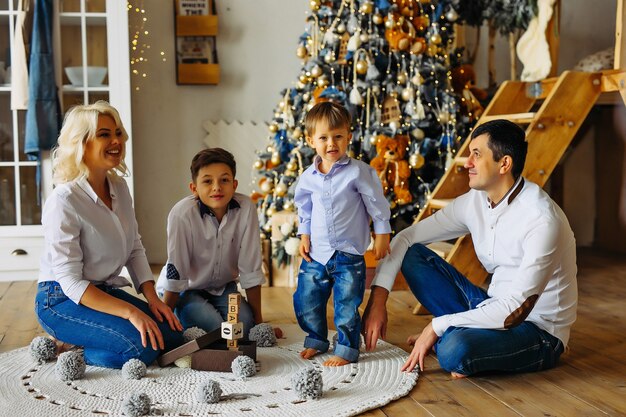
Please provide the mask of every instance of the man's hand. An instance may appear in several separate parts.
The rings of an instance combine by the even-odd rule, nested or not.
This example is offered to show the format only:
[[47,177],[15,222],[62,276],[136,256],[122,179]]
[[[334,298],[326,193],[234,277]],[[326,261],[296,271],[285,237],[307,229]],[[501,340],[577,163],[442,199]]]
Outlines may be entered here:
[[388,296],[388,292],[385,288],[374,286],[372,289],[363,317],[363,332],[365,339],[366,347],[366,351],[373,351],[379,338],[384,339],[386,336],[387,320],[386,301]]
[[425,327],[420,335],[412,335],[407,338],[407,343],[414,346],[409,357],[400,370],[403,372],[411,372],[418,363],[420,371],[424,371],[424,359],[429,353],[438,339],[431,322]]
[[391,252],[389,243],[390,241],[390,234],[376,234],[374,240],[374,246],[373,250],[374,254],[376,260],[379,260],[383,258]]
[[299,250],[300,254],[307,262],[311,262],[311,259],[309,255],[310,249],[310,235],[309,235],[304,234],[300,236],[300,245]]

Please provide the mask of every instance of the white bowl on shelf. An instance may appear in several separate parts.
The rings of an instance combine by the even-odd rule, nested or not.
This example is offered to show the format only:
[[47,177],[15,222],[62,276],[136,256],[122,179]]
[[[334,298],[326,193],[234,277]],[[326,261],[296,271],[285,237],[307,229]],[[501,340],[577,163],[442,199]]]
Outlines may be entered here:
[[[91,66],[87,66],[87,80],[88,86],[101,86],[107,74],[107,67]],[[72,86],[81,87],[83,86],[83,66],[74,66],[72,67],[65,67],[64,69],[67,76]]]

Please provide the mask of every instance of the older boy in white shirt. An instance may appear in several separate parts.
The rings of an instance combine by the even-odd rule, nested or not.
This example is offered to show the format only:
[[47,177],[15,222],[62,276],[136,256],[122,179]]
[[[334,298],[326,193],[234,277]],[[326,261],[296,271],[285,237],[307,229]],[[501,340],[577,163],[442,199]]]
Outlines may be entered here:
[[263,321],[261,310],[261,286],[264,281],[260,244],[259,225],[255,206],[249,197],[235,192],[238,184],[235,178],[236,164],[232,154],[222,148],[209,148],[201,151],[194,156],[190,167],[192,179],[190,185],[191,195],[182,199],[172,209],[168,217],[168,260],[160,275],[157,286],[159,293],[163,293],[165,303],[171,307],[185,328],[197,326],[208,332],[217,329],[227,317],[228,295],[237,292],[237,280],[246,293],[247,301],[242,300],[238,316],[244,325],[244,335],[248,335],[250,328]]

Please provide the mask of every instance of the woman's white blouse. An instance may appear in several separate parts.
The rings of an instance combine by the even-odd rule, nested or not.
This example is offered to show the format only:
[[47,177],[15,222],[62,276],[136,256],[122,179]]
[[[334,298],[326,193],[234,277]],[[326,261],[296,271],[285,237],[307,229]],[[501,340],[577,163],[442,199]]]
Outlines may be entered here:
[[50,281],[57,281],[67,297],[78,304],[89,283],[98,284],[105,283],[116,287],[129,286],[127,279],[119,275],[125,265],[137,291],[142,283],[153,279],[140,237],[130,194],[126,182],[120,177],[108,176],[112,201],[112,211],[98,197],[85,177],[57,186],[44,204],[42,217],[45,245],[40,265],[39,282]]

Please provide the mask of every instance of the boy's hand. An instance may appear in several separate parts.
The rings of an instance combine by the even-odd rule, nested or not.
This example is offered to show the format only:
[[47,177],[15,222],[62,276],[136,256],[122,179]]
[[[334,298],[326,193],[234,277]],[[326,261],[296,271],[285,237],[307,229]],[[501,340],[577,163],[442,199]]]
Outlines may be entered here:
[[390,240],[390,234],[376,234],[374,242],[374,251],[375,259],[378,260],[383,258],[390,253],[390,248],[389,244]]
[[307,262],[311,262],[311,259],[309,255],[310,247],[310,236],[305,234],[304,234],[300,236],[300,241],[301,239],[299,250],[300,254]]

